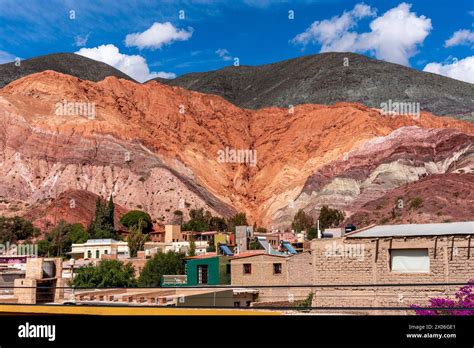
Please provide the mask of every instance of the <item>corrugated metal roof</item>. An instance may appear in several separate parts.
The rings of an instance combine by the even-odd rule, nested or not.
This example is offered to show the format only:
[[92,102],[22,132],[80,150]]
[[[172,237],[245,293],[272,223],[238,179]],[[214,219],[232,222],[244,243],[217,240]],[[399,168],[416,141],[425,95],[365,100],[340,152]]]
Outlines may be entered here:
[[360,231],[356,231],[345,235],[349,238],[387,237],[398,236],[424,236],[447,235],[463,235],[474,234],[474,221],[467,222],[438,223],[428,224],[412,224],[390,225],[383,225],[371,227]]

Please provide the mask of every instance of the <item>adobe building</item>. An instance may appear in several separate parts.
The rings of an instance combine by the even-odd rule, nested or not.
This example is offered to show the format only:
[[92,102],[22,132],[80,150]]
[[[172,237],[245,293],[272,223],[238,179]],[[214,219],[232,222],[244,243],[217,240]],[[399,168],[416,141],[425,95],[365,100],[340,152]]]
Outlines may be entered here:
[[21,279],[15,279],[14,284],[14,294],[19,304],[29,304],[61,302],[64,298],[64,293],[65,281],[62,277],[62,258],[28,258],[26,265],[25,278]]
[[[413,304],[425,305],[430,297],[452,297],[461,285],[436,285],[436,283],[465,283],[474,278],[474,258],[471,240],[474,230],[474,222],[455,222],[450,223],[392,225],[374,226],[352,232],[340,238],[318,239],[312,241],[314,293],[313,306],[372,307],[408,307]],[[370,311],[369,314],[389,314],[412,313],[411,311]],[[316,285],[333,285],[333,287],[320,287]],[[385,286],[392,283],[396,286]],[[429,283],[433,285],[421,285]]]
[[181,230],[181,226],[179,225],[165,225],[165,229],[164,240],[165,243],[180,242],[186,241],[185,240],[183,234]]
[[[262,252],[258,254],[242,254],[232,257],[230,261],[231,267],[231,284],[234,286],[252,286],[259,290],[259,302],[283,302],[295,300],[300,300],[306,298],[311,289],[308,285],[313,284],[313,267],[312,265],[313,259],[310,251],[291,255],[282,255],[266,254]],[[302,285],[302,288],[285,288],[284,285]],[[259,286],[265,286],[260,289]]]

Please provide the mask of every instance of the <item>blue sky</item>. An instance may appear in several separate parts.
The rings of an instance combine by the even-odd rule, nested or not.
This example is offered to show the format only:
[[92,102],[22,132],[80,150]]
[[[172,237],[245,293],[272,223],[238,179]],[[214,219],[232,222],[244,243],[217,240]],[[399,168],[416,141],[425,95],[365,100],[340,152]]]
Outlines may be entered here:
[[459,0],[381,1],[317,0],[274,1],[264,0],[228,1],[197,0],[193,1],[176,1],[138,0],[134,1],[104,0],[62,0],[36,1],[0,0],[0,64],[19,58],[24,59],[56,52],[76,52],[114,66],[141,81],[157,76],[172,78],[188,72],[215,70],[237,62],[241,65],[254,65],[270,63],[303,55],[329,51],[350,51],[467,81],[474,84],[474,2]]

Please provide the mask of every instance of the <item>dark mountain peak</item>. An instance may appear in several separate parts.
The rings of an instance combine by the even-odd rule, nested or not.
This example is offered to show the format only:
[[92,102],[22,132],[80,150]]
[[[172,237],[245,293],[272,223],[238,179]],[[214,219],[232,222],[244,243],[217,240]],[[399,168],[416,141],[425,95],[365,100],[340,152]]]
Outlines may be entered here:
[[347,52],[330,52],[304,56],[270,64],[257,66],[229,66],[222,69],[208,72],[186,74],[172,80],[160,80],[160,82],[201,92],[219,95],[241,107],[254,109],[271,106],[287,107],[293,105],[309,103],[322,104],[333,104],[339,102],[358,102],[370,107],[380,108],[381,104],[389,101],[419,103],[422,111],[428,111],[438,115],[448,115],[473,120],[474,102],[472,98],[474,94],[474,85],[442,76],[412,69],[407,67],[370,58],[363,55]]
[[0,65],[0,88],[15,80],[31,74],[41,72],[46,70],[50,70],[74,76],[84,80],[88,80],[96,82],[100,81],[109,76],[115,76],[115,77],[134,81],[131,77],[112,67],[107,64],[79,55],[72,53],[56,53],[23,60],[19,66],[16,66],[14,62]]

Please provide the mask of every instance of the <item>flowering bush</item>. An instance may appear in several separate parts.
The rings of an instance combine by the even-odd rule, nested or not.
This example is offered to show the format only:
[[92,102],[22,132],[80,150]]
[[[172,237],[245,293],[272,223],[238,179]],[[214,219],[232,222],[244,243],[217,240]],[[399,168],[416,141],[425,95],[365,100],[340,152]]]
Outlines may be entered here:
[[[473,291],[474,285],[474,279],[471,279],[466,286],[461,287],[455,294],[455,299],[443,298],[430,298],[428,308],[422,308],[416,304],[411,306],[415,311],[417,315],[465,315],[474,315],[474,295]],[[457,308],[455,309],[449,310],[449,308]],[[432,308],[439,308],[437,309],[430,309]],[[447,308],[445,309],[439,309],[441,308]]]

